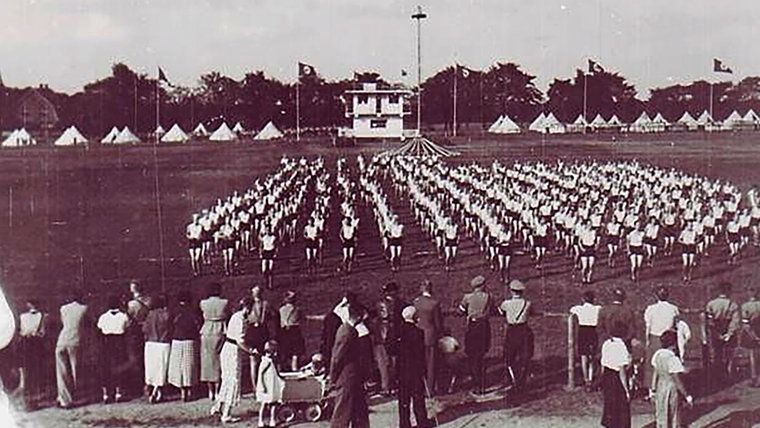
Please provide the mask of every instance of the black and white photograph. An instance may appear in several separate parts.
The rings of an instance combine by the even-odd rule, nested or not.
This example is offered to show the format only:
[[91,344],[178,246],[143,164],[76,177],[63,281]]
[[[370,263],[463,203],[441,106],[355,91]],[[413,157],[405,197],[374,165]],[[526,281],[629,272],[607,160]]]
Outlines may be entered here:
[[760,427],[760,59],[752,47],[760,35],[760,3],[688,0],[4,0],[0,8],[0,426],[11,428],[219,427],[408,428],[741,428]]

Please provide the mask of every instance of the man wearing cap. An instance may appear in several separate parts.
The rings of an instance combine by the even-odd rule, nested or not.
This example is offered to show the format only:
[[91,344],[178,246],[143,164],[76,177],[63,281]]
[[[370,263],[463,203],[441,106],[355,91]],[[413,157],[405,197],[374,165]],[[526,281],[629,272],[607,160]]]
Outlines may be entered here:
[[724,282],[718,286],[718,296],[707,303],[703,317],[702,328],[703,344],[707,348],[709,359],[709,365],[711,369],[707,373],[723,377],[729,375],[731,370],[731,361],[736,344],[736,337],[741,325],[740,307],[728,297],[731,287],[730,283]]
[[471,293],[465,294],[458,309],[466,315],[465,352],[470,360],[475,388],[474,394],[483,394],[485,390],[485,374],[484,357],[490,347],[491,332],[488,317],[492,310],[492,300],[490,295],[485,289],[485,278],[479,275],[472,279],[470,284],[473,289]]
[[413,406],[417,427],[422,428],[430,425],[425,404],[425,368],[426,364],[424,335],[423,331],[415,325],[417,312],[414,306],[406,306],[402,311],[403,322],[400,328],[400,344],[398,356],[398,375],[399,424],[399,428],[411,428],[410,417],[410,405]]
[[431,392],[435,391],[435,382],[437,343],[443,328],[443,320],[439,301],[432,296],[432,283],[428,280],[424,280],[420,287],[421,294],[414,301],[414,306],[417,312],[417,326],[424,332],[425,368],[427,385]]
[[749,289],[750,296],[749,300],[742,304],[741,308],[742,322],[742,347],[746,349],[749,355],[750,365],[750,369],[752,380],[752,386],[756,387],[760,386],[760,379],[757,368],[757,351],[760,346],[760,300],[757,299],[760,297],[760,289]]
[[613,291],[613,301],[610,305],[606,305],[601,308],[599,312],[598,328],[603,337],[599,337],[603,341],[612,337],[612,332],[615,325],[619,323],[620,325],[625,326],[625,331],[620,333],[622,334],[621,338],[630,350],[632,340],[635,336],[635,330],[636,318],[631,308],[625,303],[626,295],[624,290],[618,288]]
[[399,331],[402,321],[401,313],[402,309],[405,305],[398,296],[399,288],[398,284],[394,282],[389,282],[383,286],[382,290],[384,294],[383,299],[377,304],[377,312],[379,316],[379,332],[380,338],[384,344],[388,358],[388,365],[387,369],[390,374],[391,384],[393,384],[397,378],[396,368],[400,337]]
[[532,348],[532,333],[528,327],[528,317],[533,314],[533,308],[531,302],[524,298],[525,286],[520,280],[513,280],[508,284],[513,296],[504,300],[497,310],[506,318],[506,323],[504,351],[507,368],[513,386],[519,391],[524,385]]
[[[659,287],[655,293],[657,302],[648,306],[644,312],[646,357],[645,362],[652,361],[652,357],[657,350],[661,348],[660,337],[664,332],[671,330],[675,331],[675,326],[679,311],[678,307],[668,301],[669,294],[667,288],[663,287]],[[652,367],[645,363],[642,367],[644,371],[643,384],[647,386],[651,385]]]

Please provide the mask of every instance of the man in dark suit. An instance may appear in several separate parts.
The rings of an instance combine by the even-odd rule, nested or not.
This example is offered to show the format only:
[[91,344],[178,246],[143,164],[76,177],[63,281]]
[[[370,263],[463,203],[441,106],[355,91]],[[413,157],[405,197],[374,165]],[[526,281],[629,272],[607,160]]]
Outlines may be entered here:
[[357,305],[348,304],[348,319],[338,328],[335,337],[330,366],[330,387],[335,393],[334,409],[331,420],[331,428],[369,428],[368,408],[362,385],[362,376],[360,364],[360,354],[358,334],[355,327],[361,320],[362,316]]
[[432,297],[432,283],[428,280],[424,280],[420,287],[421,295],[414,300],[414,304],[417,314],[417,326],[424,332],[424,338],[425,366],[427,385],[432,394],[436,388],[435,384],[436,362],[437,343],[443,329],[443,321],[439,301]]
[[418,428],[431,426],[425,406],[425,344],[423,331],[415,325],[416,317],[416,310],[414,306],[406,306],[401,313],[404,321],[400,327],[400,344],[398,357],[399,383],[398,393],[399,407],[399,428],[411,428],[410,415],[410,405],[414,407],[414,413]]
[[391,388],[397,383],[397,361],[399,342],[399,330],[402,322],[401,311],[406,305],[399,297],[399,287],[397,283],[393,282],[389,282],[383,286],[382,290],[384,294],[383,299],[378,302],[376,310],[379,316],[379,332],[380,340],[384,343],[388,360],[385,370],[389,373]]

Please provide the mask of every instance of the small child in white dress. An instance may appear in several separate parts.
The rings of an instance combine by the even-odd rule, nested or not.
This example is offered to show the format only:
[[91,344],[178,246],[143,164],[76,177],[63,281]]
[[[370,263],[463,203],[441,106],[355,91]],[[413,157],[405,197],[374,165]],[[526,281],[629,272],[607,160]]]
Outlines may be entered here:
[[[276,411],[276,404],[281,402],[284,382],[277,368],[275,361],[278,350],[278,345],[276,341],[270,339],[265,345],[258,372],[256,391],[256,396],[260,404],[258,422],[258,427],[276,427],[275,415]],[[267,406],[270,410],[269,425],[264,425],[264,414]]]

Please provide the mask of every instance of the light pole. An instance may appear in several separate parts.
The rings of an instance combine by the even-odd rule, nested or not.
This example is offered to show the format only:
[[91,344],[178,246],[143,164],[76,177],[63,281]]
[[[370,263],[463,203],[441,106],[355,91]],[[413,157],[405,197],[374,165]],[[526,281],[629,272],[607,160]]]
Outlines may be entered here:
[[417,90],[418,94],[417,107],[417,135],[421,136],[421,21],[428,17],[422,10],[421,6],[417,5],[417,12],[410,17],[417,21]]

